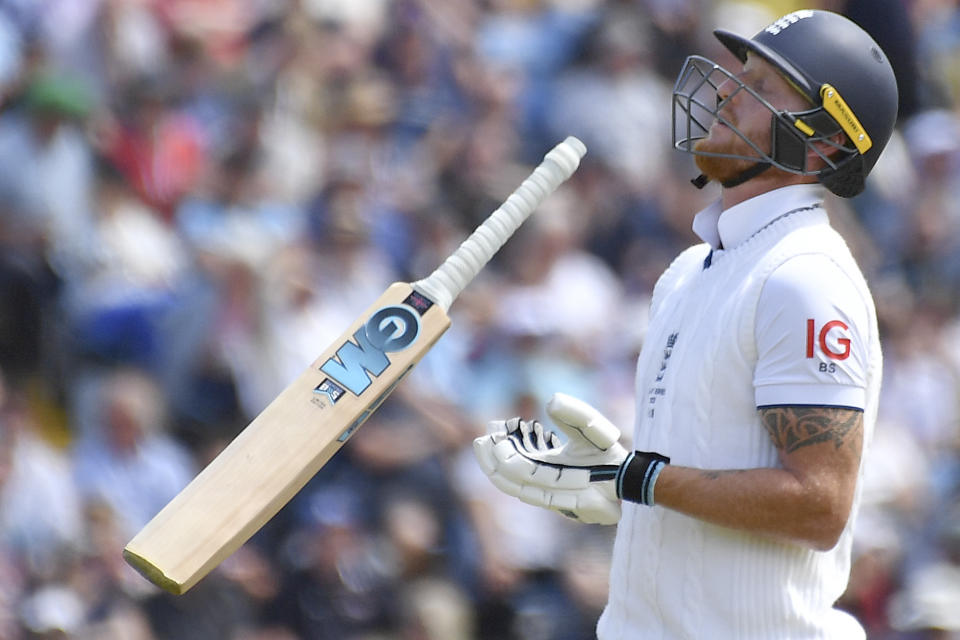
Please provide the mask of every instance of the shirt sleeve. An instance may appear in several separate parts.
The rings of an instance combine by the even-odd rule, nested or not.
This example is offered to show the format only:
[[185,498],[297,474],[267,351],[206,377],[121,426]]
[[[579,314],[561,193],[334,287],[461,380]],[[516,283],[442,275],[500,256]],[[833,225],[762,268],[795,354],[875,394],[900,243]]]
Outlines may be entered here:
[[864,409],[870,320],[870,306],[844,270],[827,256],[812,254],[791,258],[772,273],[762,289],[757,309],[755,331],[758,359],[754,377],[755,399],[757,407],[783,405],[816,405]]

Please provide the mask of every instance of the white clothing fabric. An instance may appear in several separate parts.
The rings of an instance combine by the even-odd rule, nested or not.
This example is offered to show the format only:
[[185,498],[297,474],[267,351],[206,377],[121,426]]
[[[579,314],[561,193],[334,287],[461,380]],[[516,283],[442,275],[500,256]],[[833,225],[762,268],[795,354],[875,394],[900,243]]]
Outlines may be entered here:
[[[707,469],[747,469],[779,466],[777,452],[759,418],[758,405],[809,404],[862,408],[865,412],[865,444],[871,435],[878,403],[881,357],[875,312],[868,288],[844,241],[830,226],[821,204],[823,189],[815,185],[780,188],[722,212],[715,206],[698,215],[694,228],[708,243],[687,249],[662,276],[654,290],[649,332],[638,362],[635,448],[669,455],[675,464]],[[821,552],[714,525],[669,510],[624,503],[613,554],[609,602],[598,624],[599,640],[625,640],[629,638],[852,639],[865,637],[855,618],[832,607],[846,587],[850,567],[851,527],[860,500],[858,489],[852,516],[836,548]]]

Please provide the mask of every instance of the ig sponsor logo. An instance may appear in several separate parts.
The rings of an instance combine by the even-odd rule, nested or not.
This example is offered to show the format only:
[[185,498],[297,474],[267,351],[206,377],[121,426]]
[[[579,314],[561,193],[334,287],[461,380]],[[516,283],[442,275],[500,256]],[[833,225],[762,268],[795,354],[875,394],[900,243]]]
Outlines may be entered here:
[[[839,320],[832,320],[827,322],[817,331],[816,320],[807,318],[806,325],[806,358],[811,359],[815,357],[818,351],[829,359],[839,361],[847,359],[851,352],[851,340],[845,335],[850,326]],[[820,372],[836,372],[836,362],[820,362],[819,368]]]

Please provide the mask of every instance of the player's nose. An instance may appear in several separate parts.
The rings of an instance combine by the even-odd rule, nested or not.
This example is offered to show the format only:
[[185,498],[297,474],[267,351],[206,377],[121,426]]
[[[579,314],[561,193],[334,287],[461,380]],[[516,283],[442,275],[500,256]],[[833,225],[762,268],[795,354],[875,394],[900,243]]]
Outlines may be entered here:
[[732,78],[728,77],[716,87],[716,105],[718,110],[731,100],[735,92],[735,88],[739,88],[739,83]]
[[727,78],[716,87],[716,97],[715,112],[717,116],[728,118],[730,117],[734,104],[737,100],[737,96],[742,85],[735,78]]

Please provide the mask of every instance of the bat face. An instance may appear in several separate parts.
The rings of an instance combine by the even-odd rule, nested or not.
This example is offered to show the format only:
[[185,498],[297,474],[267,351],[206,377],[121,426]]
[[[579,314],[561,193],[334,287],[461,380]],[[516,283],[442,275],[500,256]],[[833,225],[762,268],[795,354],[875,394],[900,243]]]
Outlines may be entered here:
[[542,163],[430,276],[413,284],[394,283],[344,334],[265,409],[206,468],[134,537],[124,550],[124,559],[151,581],[177,595],[186,591],[240,546],[282,508],[356,431],[451,324],[445,310],[542,200],[575,171],[586,149],[582,142],[570,136],[547,154]]
[[152,582],[176,594],[183,593],[243,544],[305,485],[373,412],[451,324],[445,310],[405,283],[395,283],[330,347],[243,430],[181,493],[176,497],[124,547],[124,559]]

